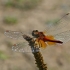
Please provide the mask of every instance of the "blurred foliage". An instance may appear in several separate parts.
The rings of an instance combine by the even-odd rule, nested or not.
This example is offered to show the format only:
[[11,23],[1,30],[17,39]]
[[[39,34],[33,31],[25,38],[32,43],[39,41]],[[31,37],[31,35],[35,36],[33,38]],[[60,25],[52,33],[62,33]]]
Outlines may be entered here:
[[2,51],[0,51],[0,58],[1,60],[5,60],[9,57]]
[[56,19],[52,20],[48,20],[46,23],[46,24],[51,25],[57,25],[59,21],[59,19]]
[[5,4],[6,7],[12,7],[21,9],[28,10],[35,8],[42,0],[8,0]]
[[16,17],[8,16],[6,16],[6,18],[5,16],[3,20],[5,24],[16,24],[18,20],[17,19]]
[[8,7],[13,6],[13,3],[10,1],[9,1],[5,3],[5,6]]

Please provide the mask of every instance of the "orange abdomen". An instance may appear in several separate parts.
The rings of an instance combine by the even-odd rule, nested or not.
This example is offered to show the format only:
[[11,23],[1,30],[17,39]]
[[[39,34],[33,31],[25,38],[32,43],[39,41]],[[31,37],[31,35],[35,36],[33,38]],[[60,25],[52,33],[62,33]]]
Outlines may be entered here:
[[45,36],[43,39],[44,42],[49,42],[60,43],[62,44],[64,42],[57,40],[55,40],[53,36]]

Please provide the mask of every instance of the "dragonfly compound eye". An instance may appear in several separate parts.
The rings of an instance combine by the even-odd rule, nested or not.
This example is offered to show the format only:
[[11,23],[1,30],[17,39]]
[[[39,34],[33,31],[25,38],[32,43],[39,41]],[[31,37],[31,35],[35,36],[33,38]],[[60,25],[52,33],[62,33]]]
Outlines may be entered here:
[[35,36],[34,31],[35,33],[34,29],[32,32],[32,36]]
[[34,30],[37,32],[38,32],[38,30]]
[[38,30],[33,30],[32,32],[32,36],[37,37],[38,35]]

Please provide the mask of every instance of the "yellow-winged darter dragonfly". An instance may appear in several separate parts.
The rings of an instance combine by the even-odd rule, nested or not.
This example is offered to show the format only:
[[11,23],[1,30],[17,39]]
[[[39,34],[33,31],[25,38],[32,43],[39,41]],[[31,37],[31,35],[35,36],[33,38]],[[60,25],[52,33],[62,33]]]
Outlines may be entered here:
[[[48,32],[47,33],[48,35],[45,35],[45,33],[43,31],[34,30],[32,31],[32,35],[35,40],[35,46],[38,45],[38,47],[35,48],[37,49],[37,52],[39,48],[46,48],[49,45],[50,46],[50,45],[62,44],[68,42],[70,40],[70,30],[65,31],[57,34],[52,34],[52,32],[49,32],[49,34],[48,34]],[[28,46],[28,44],[25,43],[25,42],[19,44],[15,44],[12,46],[12,50],[14,50],[14,51],[19,51],[19,52],[34,52],[33,47],[31,51],[31,48]],[[5,31],[5,33],[4,33],[7,37],[9,37],[9,38],[13,38],[13,39],[23,39],[23,35],[25,34],[21,32],[18,31],[10,31],[10,30]],[[65,16],[69,14],[68,12],[66,15],[63,16],[61,19],[58,20],[57,22],[59,22],[61,19],[64,18]],[[62,28],[62,27],[58,27],[58,29]],[[51,30],[54,31],[54,30]],[[60,24],[61,25],[61,24]],[[51,34],[50,33],[51,33]],[[50,34],[50,35],[49,35]],[[36,51],[35,51],[36,52]]]

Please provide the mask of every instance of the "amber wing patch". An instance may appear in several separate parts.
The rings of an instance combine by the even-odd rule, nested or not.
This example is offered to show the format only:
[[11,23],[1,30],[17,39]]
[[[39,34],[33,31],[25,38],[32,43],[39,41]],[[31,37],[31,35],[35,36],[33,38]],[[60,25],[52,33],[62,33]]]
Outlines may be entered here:
[[38,42],[39,47],[44,48],[48,47],[47,46],[47,45],[44,41],[40,39],[41,40],[37,39],[36,38],[36,42]]
[[[51,34],[50,36],[46,36],[47,39],[51,40],[55,40],[53,36]],[[57,43],[53,42],[47,42],[48,45],[55,45]]]

